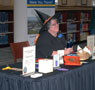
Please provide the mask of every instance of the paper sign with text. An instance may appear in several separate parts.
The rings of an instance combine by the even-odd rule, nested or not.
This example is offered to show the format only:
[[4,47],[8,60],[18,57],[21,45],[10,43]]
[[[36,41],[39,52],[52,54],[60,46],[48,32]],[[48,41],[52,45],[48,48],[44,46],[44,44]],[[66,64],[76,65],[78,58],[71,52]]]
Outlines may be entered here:
[[95,47],[94,45],[92,55],[92,59],[94,59],[95,61]]
[[90,35],[88,36],[87,37],[87,45],[91,50],[91,54],[93,52],[93,48],[95,45],[95,35]]
[[36,51],[35,53],[36,49],[35,51],[35,46],[31,46],[27,47],[24,47],[23,50],[23,73],[22,71],[23,75],[35,72],[35,55]]

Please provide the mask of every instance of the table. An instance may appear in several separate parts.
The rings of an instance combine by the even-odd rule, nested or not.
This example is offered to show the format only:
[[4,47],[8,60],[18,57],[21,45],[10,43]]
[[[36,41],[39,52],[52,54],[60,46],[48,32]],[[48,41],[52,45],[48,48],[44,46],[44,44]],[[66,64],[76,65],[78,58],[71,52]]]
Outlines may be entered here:
[[[95,61],[89,60],[89,63],[88,64],[76,67],[71,66],[67,67],[69,66],[64,66],[62,67],[69,68],[69,71],[65,72],[56,70],[55,71],[51,73],[46,74],[45,73],[43,77],[37,78],[34,79],[29,77],[25,77],[21,76],[21,73],[23,72],[11,71],[9,70],[5,71],[1,71],[1,68],[5,66],[0,67],[0,90],[95,90]],[[21,63],[16,63],[18,64],[11,65],[9,66],[18,67],[22,67]]]

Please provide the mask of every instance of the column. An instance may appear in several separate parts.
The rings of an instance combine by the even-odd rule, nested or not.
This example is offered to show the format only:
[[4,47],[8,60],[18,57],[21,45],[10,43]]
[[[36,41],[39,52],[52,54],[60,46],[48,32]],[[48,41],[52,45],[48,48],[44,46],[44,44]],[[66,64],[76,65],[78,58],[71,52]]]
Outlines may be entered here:
[[14,0],[14,42],[18,42],[27,41],[28,40],[27,27],[27,5],[26,7],[27,3],[27,0]]

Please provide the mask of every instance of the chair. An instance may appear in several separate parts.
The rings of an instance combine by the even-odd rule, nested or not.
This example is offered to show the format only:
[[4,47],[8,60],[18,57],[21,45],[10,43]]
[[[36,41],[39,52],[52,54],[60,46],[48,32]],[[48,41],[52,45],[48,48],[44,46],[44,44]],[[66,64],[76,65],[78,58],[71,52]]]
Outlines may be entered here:
[[30,46],[28,41],[26,41],[22,42],[10,43],[10,45],[14,58],[14,63],[18,62],[17,61],[17,59],[23,58],[23,47],[25,47]]

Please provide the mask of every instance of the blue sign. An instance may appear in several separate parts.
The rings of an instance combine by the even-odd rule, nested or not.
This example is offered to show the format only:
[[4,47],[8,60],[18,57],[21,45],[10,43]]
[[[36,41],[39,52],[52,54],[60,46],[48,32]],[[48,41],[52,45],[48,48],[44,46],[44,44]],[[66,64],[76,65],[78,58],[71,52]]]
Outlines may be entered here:
[[27,0],[27,4],[55,4],[55,0]]

